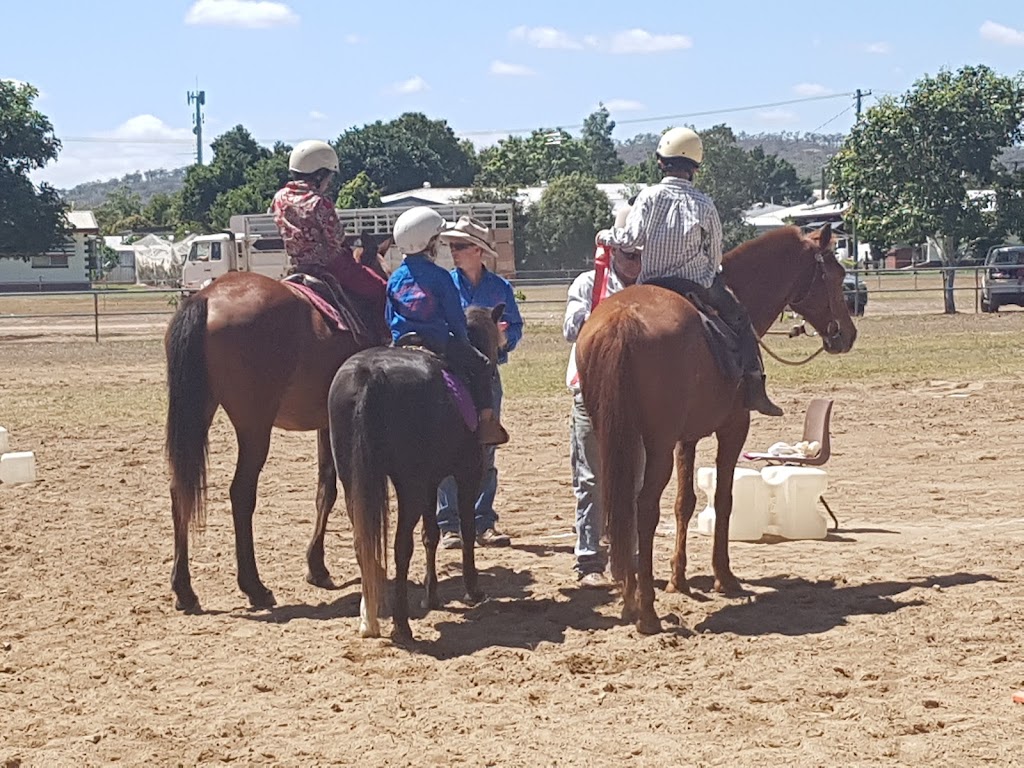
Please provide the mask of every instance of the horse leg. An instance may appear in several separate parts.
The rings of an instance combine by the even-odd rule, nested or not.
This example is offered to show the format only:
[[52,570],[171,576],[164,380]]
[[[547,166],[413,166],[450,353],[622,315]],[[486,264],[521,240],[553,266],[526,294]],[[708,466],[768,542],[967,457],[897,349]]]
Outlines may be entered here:
[[653,560],[653,541],[660,515],[660,498],[671,476],[673,464],[673,455],[671,449],[661,453],[648,452],[643,485],[637,500],[637,542],[638,546],[637,585],[639,614],[636,619],[637,630],[643,634],[653,634],[661,631],[661,624],[654,608]]
[[422,607],[427,610],[439,609],[441,605],[437,590],[438,582],[436,568],[436,554],[440,536],[436,513],[436,489],[431,489],[430,497],[423,509],[422,541],[425,549],[426,569],[424,583],[425,594],[422,603]]
[[253,607],[263,608],[275,605],[275,600],[271,591],[261,582],[255,560],[252,527],[252,520],[256,505],[258,478],[268,455],[272,428],[268,425],[257,427],[251,427],[244,430],[236,428],[238,439],[238,457],[235,472],[230,489],[235,536],[239,587],[248,597]]
[[197,613],[201,610],[198,598],[192,587],[190,574],[188,548],[189,544],[188,535],[188,524],[180,519],[178,508],[181,503],[177,493],[172,489],[171,493],[172,511],[172,517],[174,524],[174,554],[171,577],[172,589],[175,595],[175,608],[186,613]]
[[716,592],[735,595],[743,592],[739,581],[732,572],[729,561],[728,544],[729,525],[733,503],[732,488],[732,478],[736,464],[749,430],[749,412],[742,408],[724,425],[716,431],[718,446],[716,461],[717,480],[714,504],[716,514],[712,561],[713,572],[715,577],[714,588]]
[[[475,563],[476,528],[475,519],[475,501],[478,495],[481,477],[480,464],[468,471],[464,468],[455,474],[458,497],[458,504],[462,542],[463,577],[465,589],[465,601],[471,605],[484,600],[484,595],[478,584],[478,575]],[[482,462],[482,452],[479,461]]]
[[316,501],[317,516],[314,533],[307,550],[307,565],[306,582],[325,589],[338,589],[339,585],[332,578],[325,564],[324,553],[324,543],[328,519],[337,499],[337,474],[331,447],[329,428],[319,429],[317,436],[318,462],[318,483]]
[[676,524],[675,549],[671,563],[672,567],[672,575],[665,591],[691,594],[686,576],[687,557],[686,550],[688,527],[696,505],[696,495],[694,487],[694,473],[696,442],[684,442],[679,445],[676,457],[677,479],[677,494],[674,508]]
[[[398,519],[394,545],[395,568],[394,597],[392,609],[393,619],[392,640],[400,642],[413,640],[408,615],[408,574],[414,547],[414,529],[422,514],[423,499],[428,495],[420,487],[411,488],[395,488],[398,499]],[[436,498],[436,489],[431,497],[432,504]]]

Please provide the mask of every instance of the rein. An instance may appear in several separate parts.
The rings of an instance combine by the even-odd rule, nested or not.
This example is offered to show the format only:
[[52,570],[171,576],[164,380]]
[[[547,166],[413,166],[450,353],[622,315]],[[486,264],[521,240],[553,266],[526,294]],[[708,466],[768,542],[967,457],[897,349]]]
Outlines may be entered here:
[[[758,344],[770,357],[782,364],[790,366],[801,366],[810,362],[825,351],[825,339],[822,338],[822,346],[802,360],[787,360],[772,351],[759,337]],[[824,257],[819,253],[815,255],[816,261],[815,270],[802,297],[795,301],[789,303],[790,307],[805,300],[810,293],[816,277],[821,274],[824,279]],[[790,332],[776,332],[775,335],[786,335],[792,338],[808,332],[802,323],[800,326],[795,326]],[[828,298],[830,312],[834,313],[830,294]]]

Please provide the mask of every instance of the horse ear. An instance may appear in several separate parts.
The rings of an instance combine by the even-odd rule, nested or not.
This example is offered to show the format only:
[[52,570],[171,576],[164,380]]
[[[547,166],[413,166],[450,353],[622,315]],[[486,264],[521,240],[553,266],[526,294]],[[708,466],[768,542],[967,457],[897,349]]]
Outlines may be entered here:
[[496,324],[500,321],[505,311],[506,306],[505,303],[500,303],[493,308],[491,312],[492,319]]
[[825,224],[819,232],[819,250],[823,253],[828,250],[832,239],[832,228],[830,224]]

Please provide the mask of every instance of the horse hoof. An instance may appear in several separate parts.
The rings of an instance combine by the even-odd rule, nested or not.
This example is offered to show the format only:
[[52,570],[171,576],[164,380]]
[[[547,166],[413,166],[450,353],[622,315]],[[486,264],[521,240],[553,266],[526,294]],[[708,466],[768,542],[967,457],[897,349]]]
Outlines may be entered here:
[[727,577],[715,580],[714,587],[714,592],[728,596],[739,596],[744,594],[744,590],[739,580],[734,576]]
[[330,573],[326,571],[319,573],[308,571],[305,577],[306,582],[313,586],[327,590],[337,590],[342,588],[340,583],[334,580]]
[[476,590],[478,591],[468,591],[464,596],[464,602],[468,604],[473,605],[483,602],[485,596],[482,591]]
[[193,615],[201,613],[201,608],[197,596],[193,593],[185,595],[177,595],[175,601],[175,609],[189,615]]
[[621,617],[622,621],[628,623],[633,622],[637,617],[637,612],[635,608],[628,606],[624,606],[622,610]]
[[251,607],[259,609],[270,608],[276,605],[276,600],[271,590],[263,589],[247,593]]
[[363,621],[360,624],[358,633],[360,638],[375,638],[380,637],[380,629],[379,624],[375,623],[372,627],[368,622]]
[[691,591],[687,581],[685,579],[681,582],[681,586],[674,580],[670,580],[666,586],[665,592],[669,593],[678,593],[690,596]]
[[425,596],[421,602],[421,607],[427,611],[440,609],[443,605],[437,595]]
[[402,625],[396,624],[393,628],[391,635],[391,640],[396,643],[402,644],[411,643],[414,641],[413,635],[408,624]]
[[651,635],[661,633],[662,627],[660,620],[656,617],[642,617],[637,620],[635,625],[638,632],[644,635]]

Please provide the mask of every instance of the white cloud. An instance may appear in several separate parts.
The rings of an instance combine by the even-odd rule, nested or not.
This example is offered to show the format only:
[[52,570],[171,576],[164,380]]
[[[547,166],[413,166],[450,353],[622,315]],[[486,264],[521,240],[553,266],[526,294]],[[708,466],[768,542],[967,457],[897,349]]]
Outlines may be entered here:
[[870,54],[884,55],[889,53],[891,50],[891,46],[886,42],[875,42],[864,45],[864,51]]
[[325,120],[328,116],[324,113],[317,110],[311,110],[309,114],[310,119],[317,121]]
[[246,28],[268,28],[296,24],[300,18],[287,4],[270,0],[196,0],[186,14],[185,23],[192,25],[223,26]]
[[797,114],[789,110],[781,109],[760,110],[757,114],[758,119],[765,123],[776,125],[783,124],[789,124],[797,122],[799,118]]
[[[176,128],[149,114],[134,116],[111,130],[98,133],[84,141],[65,139],[57,160],[31,175],[35,182],[46,181],[59,188],[68,188],[84,182],[117,178],[131,172],[151,170],[160,168],[171,169],[189,165],[194,161],[195,138],[190,128]],[[208,162],[212,154],[208,146],[204,150],[204,158]]]
[[533,27],[519,26],[510,31],[509,35],[511,39],[525,42],[535,48],[547,49],[578,50],[583,48],[582,44],[563,31],[549,27]]
[[393,87],[394,92],[402,94],[411,94],[429,90],[429,85],[421,76],[417,75],[396,84]]
[[509,63],[498,60],[491,62],[489,72],[494,75],[505,76],[529,76],[537,74],[534,70],[524,65]]
[[833,92],[823,85],[815,83],[801,83],[793,86],[793,90],[797,95],[807,97],[822,96],[827,95]]
[[992,21],[986,21],[980,26],[979,33],[983,39],[1003,45],[1020,46],[1024,46],[1024,32]]
[[612,99],[603,103],[609,112],[616,112],[637,111],[645,109],[645,105],[639,101],[627,99]]
[[609,48],[610,52],[615,54],[656,53],[687,49],[691,48],[693,43],[690,37],[680,34],[653,34],[643,29],[636,28],[617,33],[612,37]]

